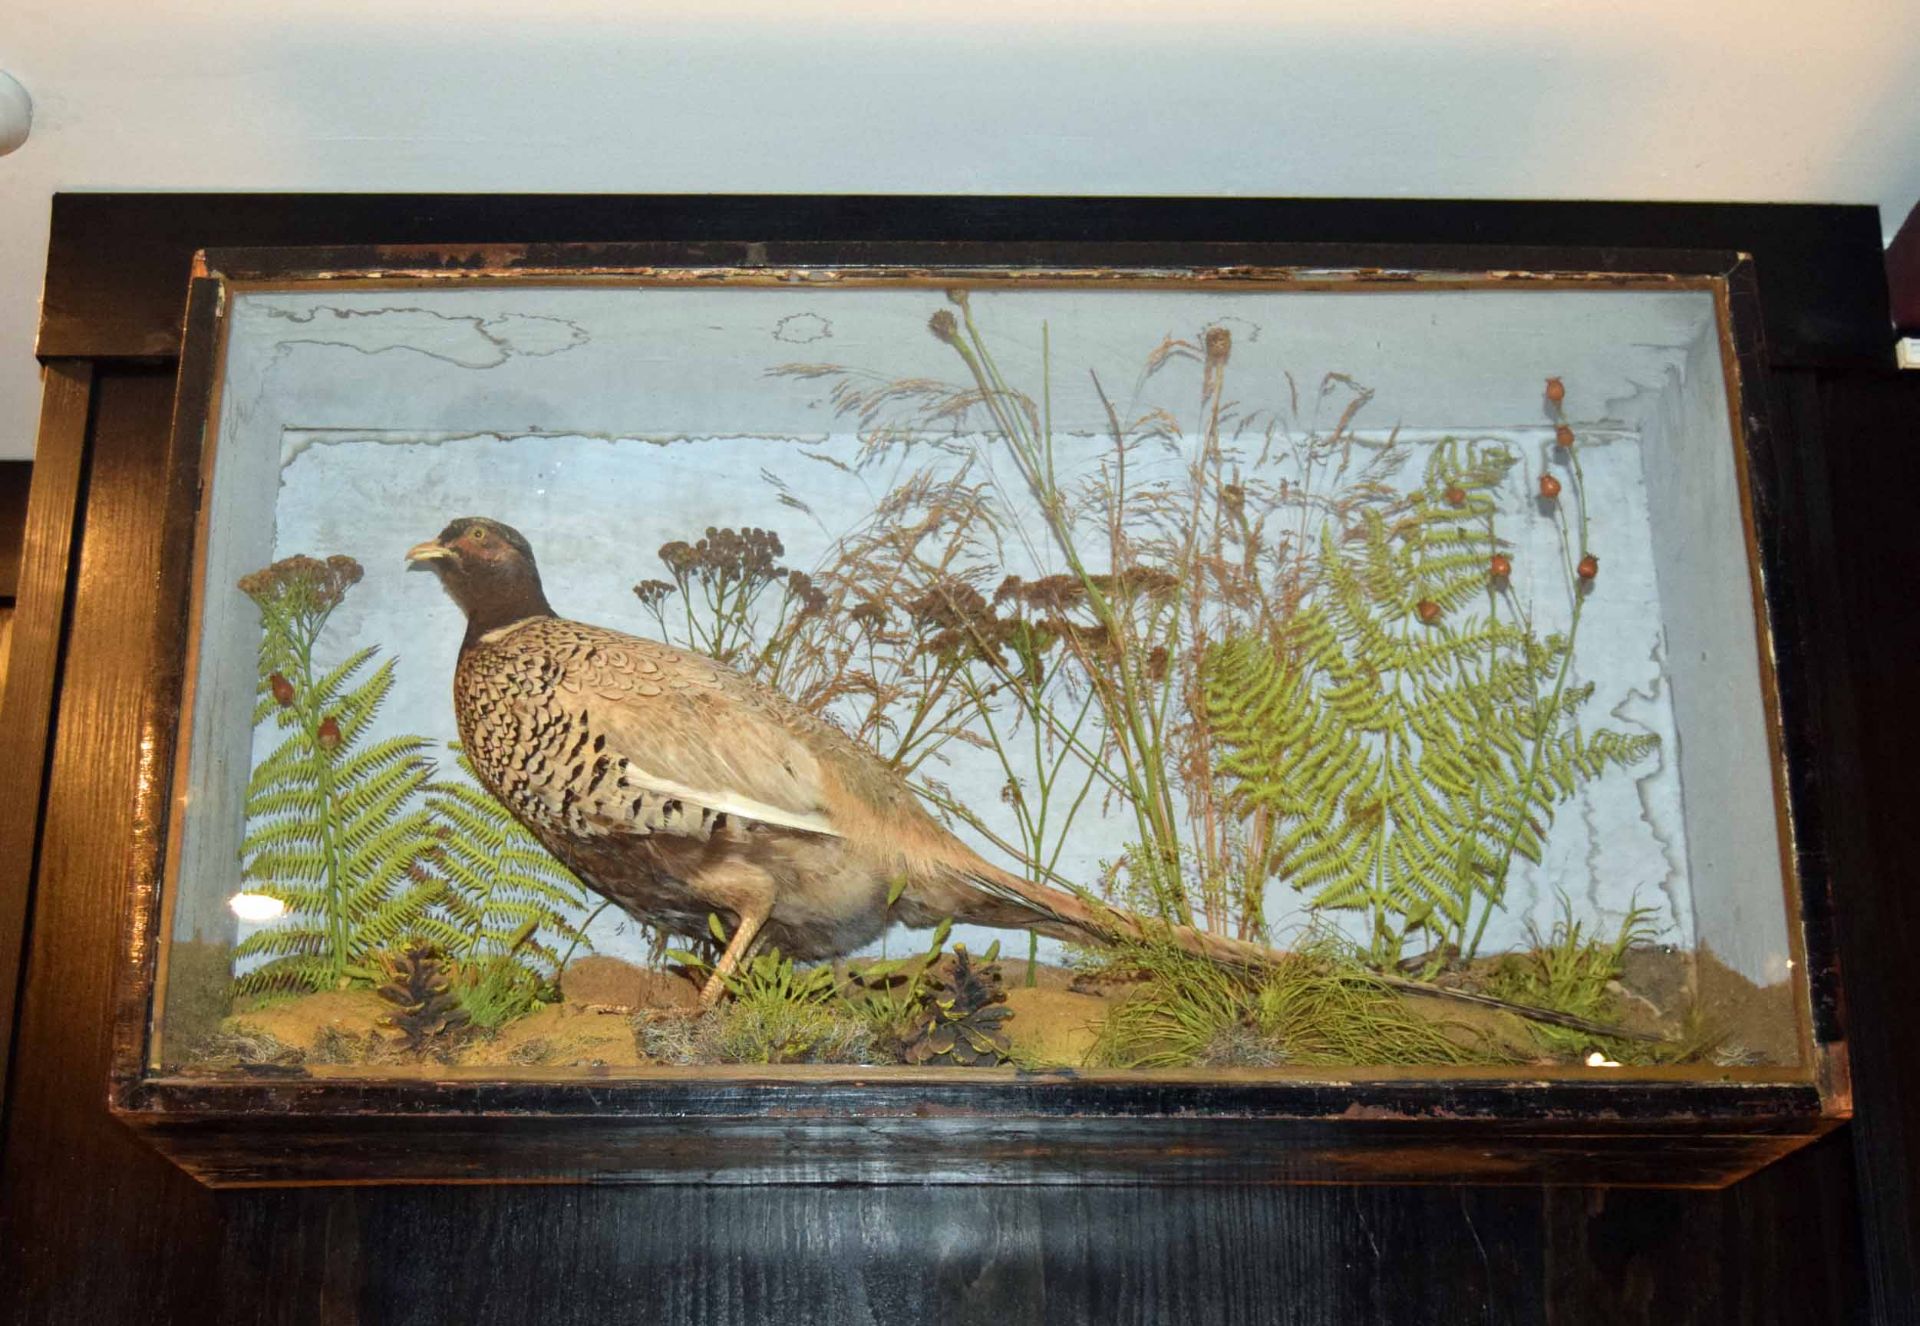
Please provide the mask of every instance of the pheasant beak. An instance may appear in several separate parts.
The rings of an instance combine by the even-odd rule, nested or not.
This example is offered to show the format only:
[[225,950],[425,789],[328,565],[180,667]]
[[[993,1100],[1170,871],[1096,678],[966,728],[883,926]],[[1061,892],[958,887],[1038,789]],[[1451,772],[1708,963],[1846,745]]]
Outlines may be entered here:
[[405,559],[410,569],[438,560],[456,558],[455,552],[437,541],[428,541],[416,545],[407,552]]

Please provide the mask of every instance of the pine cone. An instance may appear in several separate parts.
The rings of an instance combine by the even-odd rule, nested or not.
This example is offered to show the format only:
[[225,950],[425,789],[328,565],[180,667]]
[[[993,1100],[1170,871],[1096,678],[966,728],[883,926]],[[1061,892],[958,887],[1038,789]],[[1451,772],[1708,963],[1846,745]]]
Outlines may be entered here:
[[424,1051],[430,1043],[464,1027],[469,1019],[453,991],[453,969],[432,944],[418,940],[388,960],[388,981],[377,988],[380,997],[397,1008],[396,1012],[379,1020],[382,1027],[393,1033],[404,1048],[414,1052]]
[[1002,1024],[1011,1016],[997,969],[977,967],[963,946],[955,946],[950,972],[932,982],[931,994],[903,1040],[901,1056],[904,1063],[983,1067],[1004,1063],[1010,1056],[1010,1045]]

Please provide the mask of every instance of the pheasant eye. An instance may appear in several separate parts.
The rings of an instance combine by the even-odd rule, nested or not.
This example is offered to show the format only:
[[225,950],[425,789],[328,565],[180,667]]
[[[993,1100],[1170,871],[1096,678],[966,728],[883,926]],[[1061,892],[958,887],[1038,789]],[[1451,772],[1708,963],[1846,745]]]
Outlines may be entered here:
[[475,526],[470,530],[468,536],[469,540],[476,543],[480,543],[485,541],[487,536],[486,530],[482,527]]

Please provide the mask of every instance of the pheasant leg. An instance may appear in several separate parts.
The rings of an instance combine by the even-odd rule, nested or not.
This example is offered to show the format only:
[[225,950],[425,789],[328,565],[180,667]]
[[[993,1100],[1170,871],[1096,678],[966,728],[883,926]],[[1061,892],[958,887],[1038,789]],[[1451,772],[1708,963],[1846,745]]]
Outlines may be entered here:
[[726,871],[727,878],[709,876],[704,882],[713,893],[724,896],[738,919],[736,927],[701,994],[701,1006],[710,1008],[716,1004],[725,990],[725,980],[745,958],[772,911],[774,894],[773,880],[761,869],[739,861]]

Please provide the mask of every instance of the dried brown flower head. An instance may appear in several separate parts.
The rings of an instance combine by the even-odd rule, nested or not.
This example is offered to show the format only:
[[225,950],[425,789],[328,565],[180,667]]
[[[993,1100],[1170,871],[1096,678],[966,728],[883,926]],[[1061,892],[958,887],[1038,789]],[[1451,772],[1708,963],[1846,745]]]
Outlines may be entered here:
[[1089,578],[1094,586],[1103,594],[1113,598],[1158,598],[1170,595],[1179,589],[1180,581],[1174,574],[1155,568],[1136,565],[1124,568],[1116,575],[1097,575]]
[[1037,611],[1050,614],[1061,614],[1085,600],[1085,587],[1077,576],[1066,574],[1054,574],[1032,581],[1025,581],[1016,576],[1008,577],[995,593],[994,602],[996,606],[1008,601],[1017,601]]
[[818,586],[812,577],[803,571],[791,570],[788,574],[788,591],[796,606],[797,617],[806,617],[816,615],[824,611],[828,603],[828,596]]
[[928,327],[935,338],[947,344],[957,344],[958,330],[958,322],[952,311],[944,308],[936,311],[929,320]]
[[885,604],[877,600],[868,600],[857,604],[848,614],[850,620],[856,624],[871,629],[881,629],[887,622],[889,614]]
[[784,547],[778,535],[772,531],[750,527],[743,530],[709,527],[704,537],[692,544],[677,540],[664,545],[658,551],[658,556],[676,582],[696,579],[709,583],[732,583],[752,579],[769,580],[786,574],[776,560],[784,554]]
[[999,657],[1016,624],[998,616],[983,594],[973,584],[954,576],[944,576],[929,586],[925,591],[906,602],[906,610],[916,625],[928,632],[920,643],[920,651],[940,657]]
[[650,610],[657,610],[673,592],[675,587],[671,582],[654,579],[649,579],[633,586],[633,591],[643,605]]
[[283,603],[296,609],[323,613],[329,611],[343,599],[347,590],[363,578],[363,568],[355,559],[342,555],[329,556],[324,560],[297,554],[240,578],[237,587],[263,609]]

